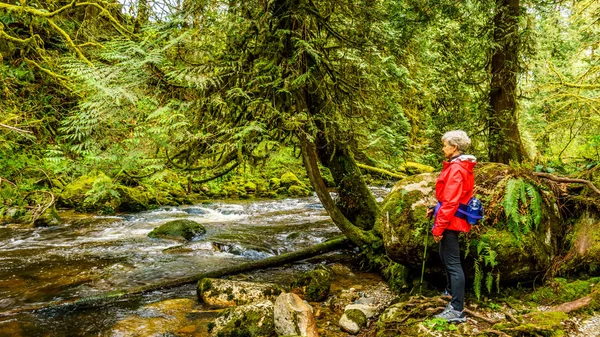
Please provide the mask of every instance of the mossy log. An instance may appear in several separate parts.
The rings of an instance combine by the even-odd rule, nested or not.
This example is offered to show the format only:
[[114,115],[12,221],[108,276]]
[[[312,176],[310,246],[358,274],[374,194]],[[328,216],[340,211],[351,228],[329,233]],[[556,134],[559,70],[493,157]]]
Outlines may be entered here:
[[233,275],[254,270],[264,269],[302,260],[337,250],[349,247],[350,241],[344,237],[338,237],[320,244],[293,252],[267,258],[262,260],[249,262],[238,265],[201,273],[173,280],[125,289],[116,290],[93,296],[69,300],[56,301],[0,312],[0,317],[11,316],[24,312],[28,312],[61,307],[84,307],[106,303],[126,298],[132,296],[197,282],[202,279],[207,278],[215,278],[229,275]]
[[[525,170],[517,170],[503,164],[491,163],[477,164],[474,172],[476,188],[475,193],[485,206],[485,219],[480,225],[474,226],[469,234],[461,236],[461,250],[466,257],[463,264],[467,278],[477,278],[480,283],[484,278],[488,287],[500,281],[517,281],[530,280],[548,271],[559,256],[568,234],[566,222],[561,216],[559,202],[554,192],[560,190],[555,183],[542,179]],[[428,273],[441,273],[437,244],[433,243],[430,231],[432,223],[425,217],[427,206],[435,205],[435,183],[438,173],[427,173],[410,177],[399,182],[385,200],[379,220],[387,253],[393,261],[419,270],[423,261],[424,244],[427,236],[428,251],[426,264]]]

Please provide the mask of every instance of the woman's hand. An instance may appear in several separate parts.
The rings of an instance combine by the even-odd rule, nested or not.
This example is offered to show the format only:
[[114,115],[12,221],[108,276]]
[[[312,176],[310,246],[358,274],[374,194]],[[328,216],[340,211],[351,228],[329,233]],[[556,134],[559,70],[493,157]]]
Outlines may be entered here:
[[435,207],[428,207],[427,209],[426,218],[431,218],[433,216]]
[[433,236],[435,243],[439,243],[442,240],[443,236],[444,235],[439,235],[441,236]]

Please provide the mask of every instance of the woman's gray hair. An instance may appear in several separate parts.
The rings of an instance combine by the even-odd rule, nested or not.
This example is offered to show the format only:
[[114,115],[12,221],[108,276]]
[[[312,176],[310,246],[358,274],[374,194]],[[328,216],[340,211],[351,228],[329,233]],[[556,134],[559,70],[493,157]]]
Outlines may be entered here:
[[457,146],[458,150],[462,152],[466,151],[471,144],[471,141],[466,132],[461,130],[454,130],[445,133],[442,137],[442,142],[446,141],[450,146]]

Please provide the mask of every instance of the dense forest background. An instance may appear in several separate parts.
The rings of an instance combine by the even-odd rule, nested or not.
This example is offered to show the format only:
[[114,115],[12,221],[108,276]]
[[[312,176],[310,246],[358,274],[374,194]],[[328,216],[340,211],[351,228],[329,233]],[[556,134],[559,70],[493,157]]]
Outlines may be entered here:
[[[139,210],[158,205],[191,202],[191,198],[260,196],[303,195],[310,189],[305,166],[310,174],[310,146],[314,146],[320,172],[329,186],[360,188],[344,177],[356,164],[402,175],[410,162],[440,167],[440,135],[452,129],[465,129],[473,139],[472,152],[482,161],[495,161],[535,170],[566,175],[591,169],[600,163],[599,64],[600,3],[594,0],[574,1],[499,0],[495,1],[282,0],[222,1],[201,0],[193,1],[11,1],[0,1],[0,212],[5,220],[22,218],[33,223],[58,206],[110,213],[121,210]],[[343,214],[357,225],[372,223],[360,205]],[[282,189],[281,177],[290,172],[304,181],[298,189]],[[353,196],[341,192],[340,200],[351,204]]]

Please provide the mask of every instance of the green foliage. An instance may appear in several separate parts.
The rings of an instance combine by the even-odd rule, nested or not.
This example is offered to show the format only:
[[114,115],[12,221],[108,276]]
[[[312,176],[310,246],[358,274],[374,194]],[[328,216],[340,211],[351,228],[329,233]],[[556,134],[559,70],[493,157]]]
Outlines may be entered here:
[[[484,285],[488,293],[492,293],[492,288],[494,284],[494,269],[499,262],[496,260],[497,252],[491,248],[490,244],[482,238],[480,240],[476,240],[476,255],[474,265],[474,276],[473,287],[476,297],[480,300],[482,292],[482,285]],[[497,289],[499,292],[499,281],[500,275],[496,272],[496,283]]]
[[458,330],[458,327],[455,325],[450,323],[446,320],[441,318],[432,318],[424,321],[424,325],[431,329],[432,329],[436,331],[444,331],[453,332]]
[[537,229],[542,219],[542,200],[541,196],[535,187],[520,178],[509,179],[506,185],[503,204],[507,227],[517,240],[520,241],[522,235],[526,235],[532,230]]

